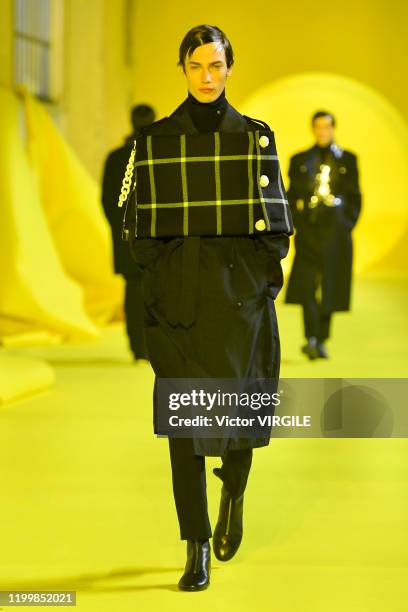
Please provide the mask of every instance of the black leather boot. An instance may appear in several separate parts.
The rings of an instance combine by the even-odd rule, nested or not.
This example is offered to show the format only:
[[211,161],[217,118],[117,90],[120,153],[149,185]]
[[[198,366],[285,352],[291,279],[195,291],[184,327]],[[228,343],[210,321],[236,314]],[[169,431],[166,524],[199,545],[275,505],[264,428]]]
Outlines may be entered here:
[[187,559],[184,573],[179,581],[178,586],[180,590],[189,591],[205,590],[210,584],[211,560],[211,549],[209,540],[203,540],[197,539],[191,540],[187,539]]
[[213,550],[218,560],[225,561],[230,560],[236,553],[241,543],[243,532],[243,502],[244,496],[243,492],[238,498],[233,498],[228,492],[224,483],[221,490],[221,497],[219,511],[218,521],[213,534]]

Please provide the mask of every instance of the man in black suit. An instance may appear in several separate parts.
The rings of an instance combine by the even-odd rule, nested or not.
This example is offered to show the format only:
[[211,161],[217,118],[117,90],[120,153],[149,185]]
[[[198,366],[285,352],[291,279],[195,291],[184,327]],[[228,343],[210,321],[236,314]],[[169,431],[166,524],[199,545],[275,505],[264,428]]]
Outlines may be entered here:
[[117,206],[117,197],[122,185],[122,179],[134,140],[141,128],[155,121],[155,113],[152,107],[148,105],[136,105],[131,112],[131,120],[134,132],[126,138],[123,145],[109,153],[104,166],[102,193],[102,202],[105,213],[111,227],[113,247],[115,273],[122,274],[125,280],[125,313],[127,333],[131,350],[137,363],[145,363],[149,358],[143,328],[143,301],[141,284],[142,278],[142,272],[134,262],[127,243],[121,239],[123,213]]
[[[287,287],[285,302],[302,304],[304,331],[308,343],[301,349],[310,359],[329,357],[324,342],[329,338],[332,313],[336,311],[348,311],[350,307],[353,247],[351,233],[361,212],[361,195],[359,186],[357,158],[354,153],[340,148],[334,141],[335,117],[327,111],[317,111],[312,118],[312,127],[316,142],[314,146],[291,157],[289,171],[290,185],[287,193],[291,208],[295,230],[295,256]],[[321,300],[317,300],[316,291],[321,292]]]

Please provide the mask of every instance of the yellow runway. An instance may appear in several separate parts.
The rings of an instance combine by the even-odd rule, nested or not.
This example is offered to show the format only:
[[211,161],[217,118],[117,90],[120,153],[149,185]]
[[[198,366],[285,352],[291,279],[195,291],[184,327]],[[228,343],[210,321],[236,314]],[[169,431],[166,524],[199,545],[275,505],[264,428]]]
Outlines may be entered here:
[[[212,585],[202,593],[181,593],[176,586],[185,564],[185,542],[180,541],[173,499],[167,441],[153,436],[151,397],[153,374],[150,368],[132,365],[121,325],[106,328],[100,340],[74,345],[6,349],[8,354],[44,358],[56,369],[56,382],[50,391],[0,407],[1,502],[0,507],[0,590],[76,590],[78,609],[87,612],[118,612],[168,610],[220,611],[263,610],[282,612],[402,612],[408,609],[408,486],[408,440],[272,439],[269,447],[256,449],[246,494],[243,543],[235,558],[224,564],[213,557]],[[404,281],[366,276],[355,285],[353,313],[338,314],[334,321],[331,360],[308,363],[298,350],[302,341],[299,309],[277,303],[282,345],[282,376],[406,377],[405,343],[407,324]],[[213,527],[217,516],[220,484],[209,469],[221,463],[219,458],[207,458],[209,506]]]

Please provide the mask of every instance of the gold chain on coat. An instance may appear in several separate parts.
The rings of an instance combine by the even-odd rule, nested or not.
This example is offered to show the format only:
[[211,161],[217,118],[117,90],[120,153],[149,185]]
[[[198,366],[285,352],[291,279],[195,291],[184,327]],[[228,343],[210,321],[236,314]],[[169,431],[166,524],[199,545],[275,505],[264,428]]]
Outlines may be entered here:
[[122,186],[118,202],[118,207],[122,207],[124,202],[127,200],[132,182],[134,171],[134,166],[136,147],[136,140],[134,140],[134,145],[132,150],[126,167],[126,171],[122,182]]

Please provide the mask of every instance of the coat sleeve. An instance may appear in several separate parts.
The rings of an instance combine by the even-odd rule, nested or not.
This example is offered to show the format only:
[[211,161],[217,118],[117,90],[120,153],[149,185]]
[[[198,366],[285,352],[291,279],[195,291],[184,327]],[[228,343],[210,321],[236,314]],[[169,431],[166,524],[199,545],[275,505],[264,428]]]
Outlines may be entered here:
[[272,261],[280,264],[280,260],[287,256],[289,248],[289,234],[285,233],[281,233],[277,234],[269,234],[264,236],[258,235],[254,236],[256,250],[262,253]]
[[292,214],[289,197],[284,185],[279,164],[278,171],[280,175],[281,189],[289,204],[288,214],[289,222],[288,231],[274,234],[254,234],[255,245],[255,249],[265,257],[270,260],[271,265],[276,264],[280,267],[280,260],[286,257],[288,253],[290,240],[288,237],[294,233]]
[[347,219],[349,229],[352,230],[356,224],[361,212],[362,198],[359,183],[359,174],[357,160],[357,156],[353,155],[350,159],[349,176],[349,187],[345,207],[345,215]]
[[290,241],[289,234],[285,233],[275,234],[271,234],[263,236],[254,235],[254,243],[258,258],[262,267],[266,274],[266,282],[273,298],[275,300],[283,285],[284,279],[281,261],[288,253]]
[[161,255],[164,253],[166,246],[166,241],[158,238],[137,238],[135,235],[136,220],[135,207],[135,199],[131,193],[129,201],[129,210],[125,212],[126,218],[126,226],[129,230],[129,245],[131,256],[140,269],[143,270],[147,269],[152,270],[156,267]]
[[[283,273],[281,264],[281,260],[287,256],[289,250],[290,240],[290,236],[294,233],[291,209],[290,205],[288,210],[289,218],[289,228],[288,232],[282,232],[275,234],[254,234],[254,244],[258,257],[265,265],[267,276],[267,281],[272,293],[274,299],[276,298],[283,284]],[[282,187],[285,191],[283,181],[281,176],[281,181]],[[286,196],[290,204],[289,195],[285,192]],[[281,172],[279,167],[279,173]]]
[[[135,236],[136,224],[136,208],[135,210],[136,200],[133,186],[133,189],[129,195],[128,202],[125,209],[122,226],[129,231],[128,238],[130,253],[132,258],[141,270],[155,270],[160,257],[165,251],[167,240],[163,240],[158,238],[139,238]],[[146,128],[141,128],[137,134],[143,134]]]

